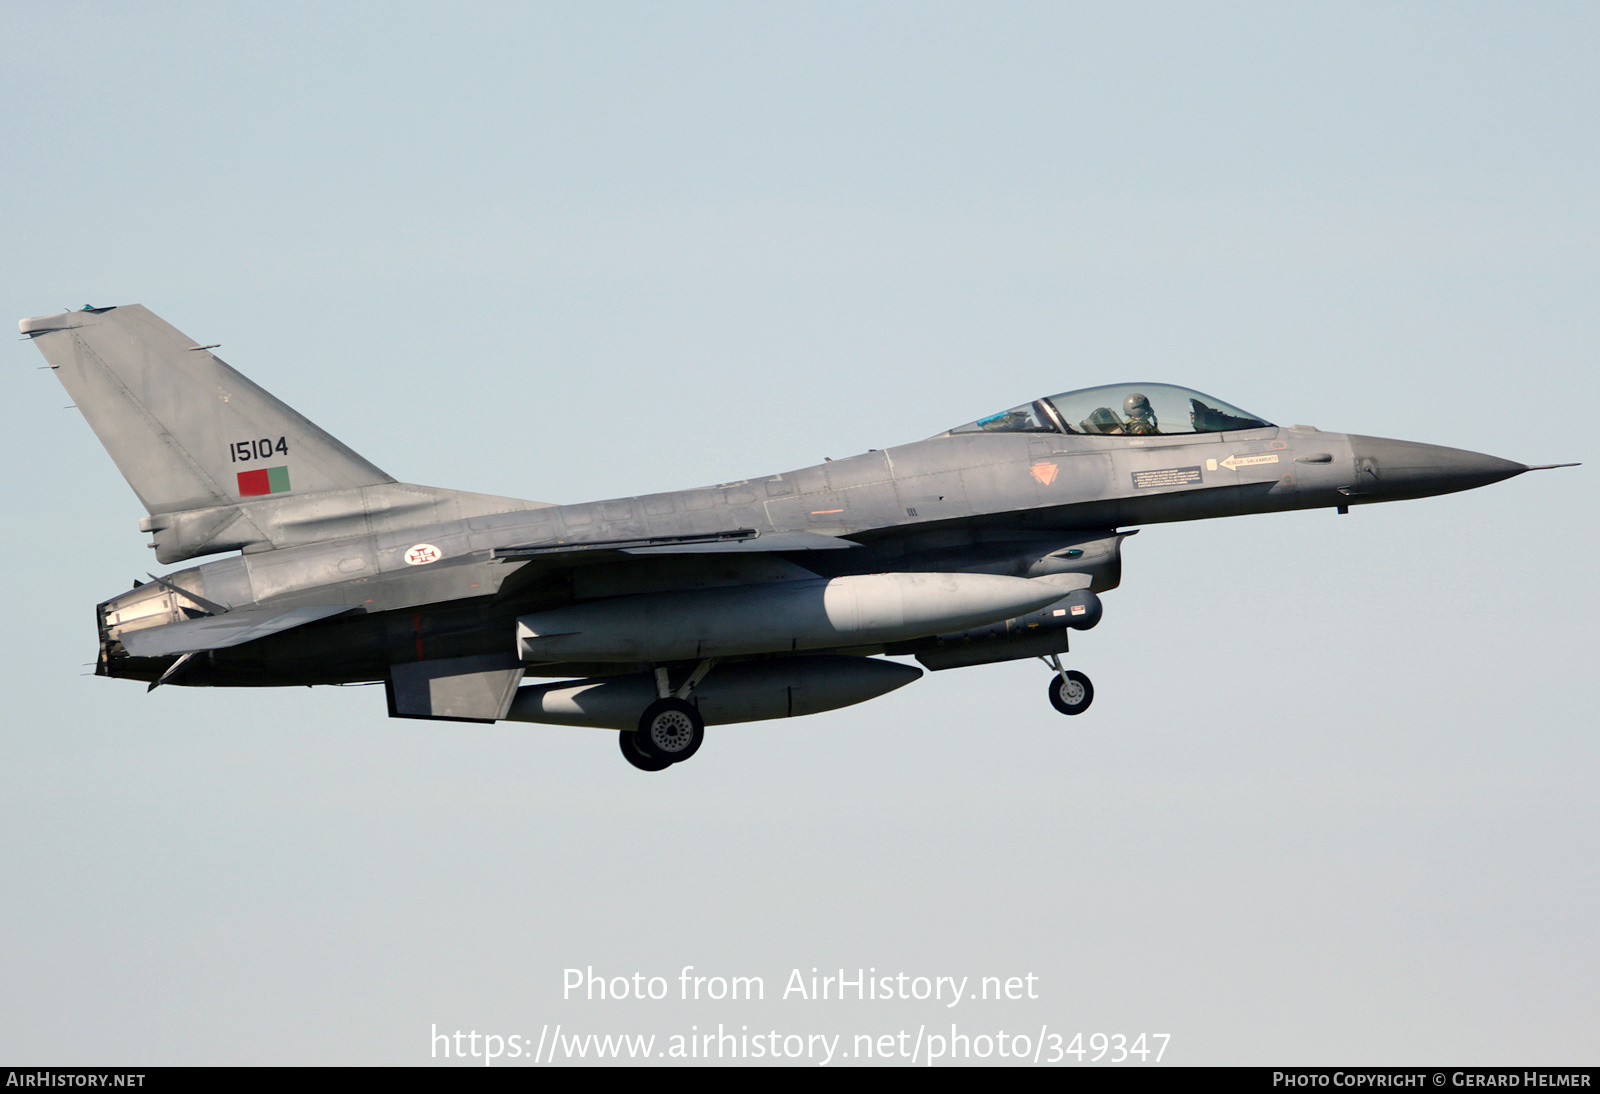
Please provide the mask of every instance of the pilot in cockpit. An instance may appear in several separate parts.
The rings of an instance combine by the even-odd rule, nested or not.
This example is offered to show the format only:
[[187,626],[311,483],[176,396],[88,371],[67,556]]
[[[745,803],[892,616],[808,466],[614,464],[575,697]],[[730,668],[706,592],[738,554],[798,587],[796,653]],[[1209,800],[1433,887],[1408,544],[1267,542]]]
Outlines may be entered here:
[[1146,395],[1139,393],[1127,395],[1122,407],[1127,419],[1122,419],[1109,407],[1096,408],[1079,426],[1085,433],[1107,435],[1151,435],[1159,433],[1157,418]]
[[[1270,423],[1204,394],[1169,385],[1150,383],[1126,383],[1085,389],[1055,395],[1041,402],[1069,432],[1103,436],[1164,436],[1270,428]],[[1167,420],[1165,428],[1159,423],[1156,409],[1158,402]],[[1182,409],[1186,402],[1191,409],[1187,415]]]
[[1139,393],[1129,394],[1124,403],[1124,412],[1126,419],[1122,431],[1129,435],[1151,435],[1159,433],[1157,418],[1147,397]]

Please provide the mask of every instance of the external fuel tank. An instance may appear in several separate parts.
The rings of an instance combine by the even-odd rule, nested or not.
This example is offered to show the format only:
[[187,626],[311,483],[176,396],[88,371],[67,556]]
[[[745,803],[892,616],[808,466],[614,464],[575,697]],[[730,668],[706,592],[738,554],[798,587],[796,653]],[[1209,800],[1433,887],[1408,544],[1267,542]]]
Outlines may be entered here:
[[622,597],[586,602],[518,617],[517,649],[524,662],[660,662],[886,644],[975,627],[1019,616],[1059,600],[1065,594],[1059,585],[1022,578],[970,573],[885,573]]

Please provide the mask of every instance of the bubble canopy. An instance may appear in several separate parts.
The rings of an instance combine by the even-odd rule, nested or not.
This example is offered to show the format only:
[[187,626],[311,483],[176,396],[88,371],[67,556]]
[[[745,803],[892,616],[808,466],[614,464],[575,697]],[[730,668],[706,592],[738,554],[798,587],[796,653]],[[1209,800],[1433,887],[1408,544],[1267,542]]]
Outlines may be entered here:
[[1272,423],[1203,393],[1171,385],[1154,383],[1126,383],[1083,389],[1051,396],[979,419],[951,430],[949,434],[1025,432],[1123,436],[1193,434],[1269,427]]

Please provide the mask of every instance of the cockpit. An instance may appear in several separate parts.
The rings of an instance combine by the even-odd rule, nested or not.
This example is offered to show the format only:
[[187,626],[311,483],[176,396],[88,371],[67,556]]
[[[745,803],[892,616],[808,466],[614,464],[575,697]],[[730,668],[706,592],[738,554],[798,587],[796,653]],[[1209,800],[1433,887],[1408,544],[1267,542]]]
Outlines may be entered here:
[[1119,436],[1196,434],[1269,427],[1270,422],[1202,393],[1166,384],[1118,384],[1078,390],[1043,398],[951,429],[949,434],[1026,432]]

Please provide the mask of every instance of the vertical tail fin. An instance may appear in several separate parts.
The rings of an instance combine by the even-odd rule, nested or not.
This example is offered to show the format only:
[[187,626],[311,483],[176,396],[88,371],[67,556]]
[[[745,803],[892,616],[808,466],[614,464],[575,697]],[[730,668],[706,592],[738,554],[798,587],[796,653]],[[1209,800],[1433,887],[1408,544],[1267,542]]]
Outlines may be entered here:
[[395,482],[392,478],[141,305],[129,305],[22,320],[19,330],[33,339],[150,515],[238,504],[255,496],[314,493]]

